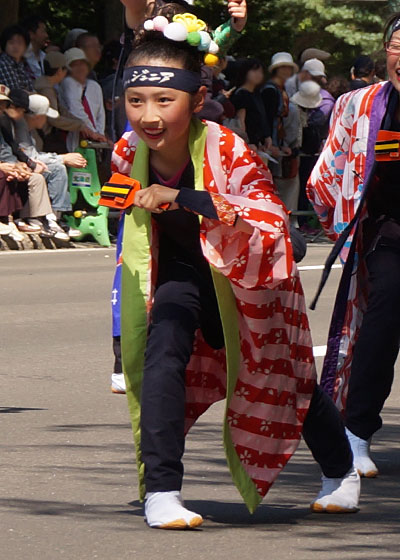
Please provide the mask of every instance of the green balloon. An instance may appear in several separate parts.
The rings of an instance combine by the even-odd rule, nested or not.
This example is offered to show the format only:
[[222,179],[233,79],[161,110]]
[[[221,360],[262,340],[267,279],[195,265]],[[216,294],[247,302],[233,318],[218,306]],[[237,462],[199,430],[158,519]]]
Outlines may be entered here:
[[187,40],[188,43],[192,46],[196,46],[196,47],[200,44],[201,40],[201,35],[198,33],[200,32],[194,31],[196,32],[192,32],[188,33]]

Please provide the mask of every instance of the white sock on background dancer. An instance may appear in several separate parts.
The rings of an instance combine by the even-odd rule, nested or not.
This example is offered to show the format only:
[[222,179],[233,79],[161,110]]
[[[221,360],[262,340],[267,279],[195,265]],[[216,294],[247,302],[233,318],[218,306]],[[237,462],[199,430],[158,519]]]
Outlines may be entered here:
[[364,440],[355,435],[349,430],[346,427],[346,432],[354,457],[354,465],[362,477],[371,478],[375,478],[379,473],[378,469],[370,456],[370,448],[371,440]]
[[145,516],[147,524],[152,528],[167,529],[181,529],[194,528],[200,526],[203,522],[203,518],[199,515],[186,509],[184,506],[180,491],[172,491],[168,492],[146,493],[145,510]]
[[318,513],[328,512],[326,513],[353,513],[359,511],[360,483],[360,476],[354,466],[343,478],[328,478],[322,475],[322,488],[316,500],[311,503],[311,510]]

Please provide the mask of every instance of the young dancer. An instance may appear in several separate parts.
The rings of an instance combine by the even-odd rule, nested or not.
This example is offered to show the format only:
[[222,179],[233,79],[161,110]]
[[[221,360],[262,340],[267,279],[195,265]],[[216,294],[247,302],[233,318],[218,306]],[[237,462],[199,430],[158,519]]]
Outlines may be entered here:
[[[339,253],[345,265],[338,293],[328,341],[328,351],[323,374],[323,385],[346,416],[346,425],[358,472],[368,478],[376,477],[379,470],[369,455],[372,436],[383,426],[380,414],[391,389],[400,342],[400,179],[400,168],[396,151],[399,140],[400,124],[399,80],[400,57],[400,11],[391,17],[385,29],[385,44],[389,80],[345,94],[338,101],[334,110],[330,135],[308,184],[308,195],[328,236],[337,243],[328,262],[332,264]],[[383,132],[388,141],[379,140]]]
[[[124,74],[127,115],[134,132],[126,133],[117,144],[112,158],[116,169],[140,181],[142,188],[135,196],[135,206],[125,214],[123,245],[121,318],[122,324],[122,354],[137,455],[141,497],[145,499],[145,515],[149,527],[169,529],[196,527],[202,523],[201,516],[184,508],[181,493],[185,434],[211,404],[226,397],[227,405],[224,426],[224,442],[228,464],[234,481],[250,511],[254,511],[296,449],[302,432],[324,474],[321,492],[312,503],[313,511],[353,512],[358,509],[360,483],[342,421],[331,400],[317,386],[310,333],[300,281],[292,255],[287,214],[274,189],[268,169],[238,136],[217,124],[195,119],[204,104],[205,90],[200,81],[200,64],[203,53],[186,41],[185,26],[199,25],[190,18],[181,17],[159,31],[144,31],[129,59]],[[148,30],[159,24],[154,21],[144,24]],[[197,44],[199,38],[191,36],[191,43]]]

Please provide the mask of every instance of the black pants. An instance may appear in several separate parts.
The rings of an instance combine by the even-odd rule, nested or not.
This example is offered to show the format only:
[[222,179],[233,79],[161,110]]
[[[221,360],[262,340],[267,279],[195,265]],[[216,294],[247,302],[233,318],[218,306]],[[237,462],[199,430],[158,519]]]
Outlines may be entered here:
[[400,250],[380,243],[367,258],[367,265],[369,273],[369,291],[367,311],[364,316],[357,343],[355,347],[350,380],[346,414],[346,424],[350,431],[362,439],[368,440],[382,425],[380,414],[386,400],[390,393],[394,375],[394,366],[399,352],[400,334]]
[[[311,205],[306,192],[306,188],[308,180],[318,159],[318,156],[301,156],[300,158],[299,175],[300,187],[298,205],[298,210],[303,211],[307,211],[311,209]],[[304,216],[298,216],[298,222],[300,226],[301,226],[308,222],[309,218]]]
[[[183,472],[185,397],[185,371],[192,353],[195,330],[200,326],[209,344],[215,348],[220,348],[223,344],[222,331],[214,292],[206,289],[195,270],[183,265],[177,265],[171,273],[170,278],[162,283],[156,291],[146,351],[141,406],[141,437],[142,459],[145,465],[145,482],[147,492],[181,490]],[[340,416],[332,401],[318,386],[313,396],[309,413],[304,425],[304,438],[325,475],[331,477],[343,477],[351,467],[353,459]]]

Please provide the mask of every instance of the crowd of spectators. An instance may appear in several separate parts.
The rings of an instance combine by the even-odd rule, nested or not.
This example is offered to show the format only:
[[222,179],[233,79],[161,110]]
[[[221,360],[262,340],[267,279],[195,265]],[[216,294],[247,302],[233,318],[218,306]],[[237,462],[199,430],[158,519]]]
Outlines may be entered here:
[[118,61],[119,44],[112,43],[106,47],[108,65],[103,66],[103,75],[98,74],[97,67],[102,58],[102,46],[97,36],[83,29],[70,30],[65,40],[64,48],[50,41],[46,23],[39,16],[4,29],[0,38],[0,235],[10,236],[16,241],[22,241],[24,233],[41,235],[67,241],[72,237],[80,236],[80,232],[66,226],[62,218],[72,210],[68,188],[67,167],[84,168],[87,162],[76,150],[81,139],[111,143],[109,130],[112,99],[112,75],[115,70],[115,62],[110,58],[111,48]]

